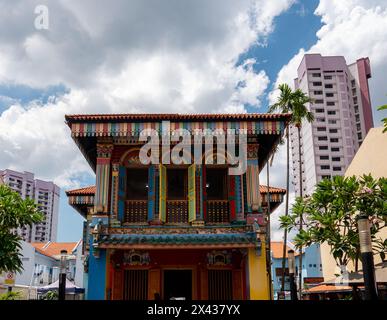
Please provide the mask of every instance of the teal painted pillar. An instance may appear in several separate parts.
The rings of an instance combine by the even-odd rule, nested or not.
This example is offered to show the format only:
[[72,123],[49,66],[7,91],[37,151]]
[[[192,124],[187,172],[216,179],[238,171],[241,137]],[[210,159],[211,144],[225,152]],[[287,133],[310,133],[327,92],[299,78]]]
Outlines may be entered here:
[[87,292],[87,300],[105,300],[106,280],[106,250],[103,249],[99,249],[99,257],[97,258],[91,253],[89,257],[88,283]]
[[155,210],[156,196],[155,175],[156,170],[155,165],[151,165],[148,169],[148,222],[152,221],[155,217]]
[[117,205],[118,214],[117,216],[118,220],[122,223],[124,219],[125,213],[125,209],[126,189],[126,167],[124,166],[119,166],[118,190]]

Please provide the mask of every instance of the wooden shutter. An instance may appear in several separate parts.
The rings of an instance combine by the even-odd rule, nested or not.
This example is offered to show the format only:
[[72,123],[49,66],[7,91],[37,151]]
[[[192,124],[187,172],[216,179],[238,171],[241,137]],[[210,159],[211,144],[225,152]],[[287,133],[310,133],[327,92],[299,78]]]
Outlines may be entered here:
[[123,271],[119,269],[118,269],[114,271],[113,290],[112,289],[113,294],[112,296],[112,300],[122,300],[123,296]]
[[235,178],[235,200],[236,212],[236,216],[237,220],[243,220],[244,218],[243,199],[243,187],[242,189],[243,183],[243,177],[239,175],[236,175]]
[[160,276],[161,274],[160,269],[151,269],[153,270],[149,270],[149,275],[148,273],[149,278],[148,283],[148,300],[153,300],[155,299],[155,295],[156,293],[160,295],[161,295],[161,287]]
[[167,186],[166,167],[161,164],[159,164],[159,217],[160,221],[165,222],[166,220],[166,200]]
[[152,221],[154,217],[155,207],[155,166],[151,165],[148,170],[148,221]]
[[195,193],[196,187],[195,189],[196,175],[196,168],[195,163],[188,168],[188,204],[189,222],[196,220],[196,197]]
[[125,210],[125,202],[126,194],[125,196],[126,190],[126,167],[124,166],[120,166],[119,169],[119,175],[118,194],[118,220],[122,222],[124,218]]
[[229,175],[229,181],[228,196],[231,220],[231,221],[235,221],[236,219],[236,214],[235,187],[235,176],[233,175]]
[[243,300],[243,285],[242,270],[232,270],[232,280],[233,296],[233,300]]
[[202,184],[201,189],[202,187],[203,196],[202,200],[203,206],[202,218],[205,222],[207,219],[207,197],[206,178],[206,167],[204,164],[202,167]]

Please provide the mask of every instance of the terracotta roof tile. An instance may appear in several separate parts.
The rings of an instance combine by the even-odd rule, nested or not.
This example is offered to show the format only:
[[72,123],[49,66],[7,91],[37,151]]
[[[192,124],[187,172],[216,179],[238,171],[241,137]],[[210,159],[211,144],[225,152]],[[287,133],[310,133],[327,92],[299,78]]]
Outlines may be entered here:
[[[271,244],[271,249],[273,258],[279,259],[282,258],[283,254],[283,242],[281,241],[276,242],[272,241]],[[286,258],[288,257],[288,253],[287,255],[288,250],[290,250],[292,249],[288,246],[286,246]]]
[[353,289],[349,286],[337,286],[329,285],[321,284],[323,285],[318,285],[313,287],[303,291],[305,292],[303,293],[317,293],[330,292],[334,292],[349,291]]
[[95,194],[96,187],[94,186],[87,186],[82,188],[70,190],[66,191],[66,195],[68,196],[77,195],[91,195]]
[[[88,186],[79,189],[75,189],[66,191],[66,195],[68,196],[77,195],[91,195],[95,194],[95,186]],[[279,188],[273,187],[269,187],[270,193],[281,193],[285,194],[286,193],[286,189]],[[260,193],[266,193],[267,191],[267,186],[261,185],[260,186]]]
[[149,121],[172,120],[170,121],[177,120],[181,121],[184,120],[245,120],[268,119],[288,118],[291,116],[288,114],[280,114],[258,113],[230,114],[177,114],[179,113],[163,114],[150,113],[146,114],[86,114],[66,115],[65,118],[67,122],[90,121],[104,121],[108,120],[125,121],[139,121],[144,120]]
[[31,244],[36,250],[37,251],[47,256],[49,256],[55,258],[60,255],[61,250],[67,250],[68,254],[71,254],[72,252],[75,248],[78,243],[79,242],[49,242],[47,243],[31,243]]
[[[281,188],[273,187],[270,186],[269,188],[269,192],[272,193],[279,193],[286,194],[286,189]],[[259,187],[260,193],[267,193],[267,186],[264,185],[260,185]]]

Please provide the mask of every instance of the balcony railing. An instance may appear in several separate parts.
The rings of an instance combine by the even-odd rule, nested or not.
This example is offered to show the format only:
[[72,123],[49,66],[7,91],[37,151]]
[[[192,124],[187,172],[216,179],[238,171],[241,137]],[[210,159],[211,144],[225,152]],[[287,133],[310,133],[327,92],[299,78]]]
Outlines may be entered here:
[[126,207],[124,221],[126,223],[142,223],[147,222],[148,210],[148,201],[146,200],[127,200],[126,203]]
[[188,223],[188,201],[186,200],[167,200],[167,222],[170,223]]
[[[146,223],[148,219],[148,200],[126,200],[126,206],[125,210],[124,223]],[[206,223],[227,223],[230,221],[229,210],[229,204],[228,200],[207,200],[207,216]],[[167,223],[178,224],[184,224],[188,223],[188,200],[166,200],[166,206],[167,214],[166,221]]]
[[229,214],[229,205],[228,200],[207,200],[207,222],[210,223],[226,223],[230,221]]

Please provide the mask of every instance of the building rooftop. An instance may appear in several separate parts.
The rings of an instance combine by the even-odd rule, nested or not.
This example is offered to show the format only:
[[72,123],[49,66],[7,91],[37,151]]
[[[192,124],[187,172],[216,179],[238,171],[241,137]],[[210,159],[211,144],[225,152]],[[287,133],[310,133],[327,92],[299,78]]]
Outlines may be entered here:
[[340,292],[348,292],[352,291],[352,288],[349,286],[338,286],[321,284],[308,289],[304,290],[303,294],[321,293]]
[[[272,241],[271,243],[271,247],[272,255],[274,259],[282,259],[283,253],[283,241]],[[286,258],[288,257],[288,253],[287,255],[288,250],[292,250],[294,249],[288,246],[290,245],[287,245],[286,248]],[[295,254],[297,257],[298,253],[295,249]]]
[[66,191],[66,195],[68,196],[85,195],[94,195],[96,190],[96,186],[88,186],[82,188],[70,190]]
[[145,121],[161,121],[166,120],[173,121],[177,120],[182,121],[190,121],[194,120],[197,121],[220,120],[245,120],[268,119],[287,119],[291,116],[287,114],[252,113],[236,114],[176,114],[178,113],[170,114],[163,114],[151,113],[149,114],[89,114],[67,115],[64,117],[68,123],[83,121]]
[[256,240],[256,234],[252,232],[250,233],[208,234],[169,234],[157,235],[149,234],[145,235],[141,234],[136,234],[114,235],[104,236],[99,243],[99,247],[104,248],[129,248],[133,246],[141,246],[144,248],[152,248],[155,246],[169,248],[186,248],[190,247],[197,248],[206,247],[210,246],[215,248],[220,247],[226,247],[230,246],[235,247],[254,247]]
[[365,174],[371,174],[374,178],[387,177],[387,133],[383,133],[383,127],[378,127],[376,128],[372,128],[368,133],[359,149],[355,155],[346,171],[345,176],[347,177],[355,175],[359,177]]
[[[67,196],[88,195],[94,195],[95,193],[95,186],[88,186],[82,188],[65,191]],[[269,190],[270,193],[275,193],[286,194],[286,189],[274,187],[270,187]],[[262,193],[266,193],[267,191],[267,186],[263,185],[260,185],[259,189],[261,194]]]
[[35,250],[38,252],[44,255],[57,259],[59,259],[61,250],[67,250],[68,254],[72,254],[73,252],[77,247],[79,243],[80,242],[52,242],[42,243],[34,242],[30,244],[35,248]]

